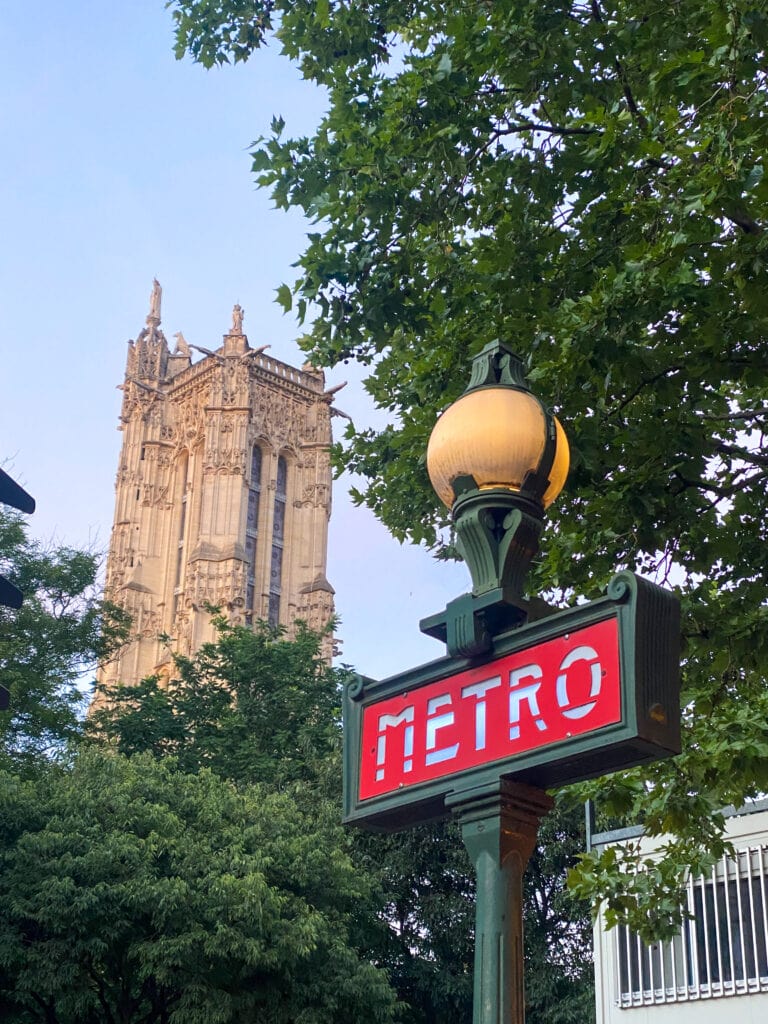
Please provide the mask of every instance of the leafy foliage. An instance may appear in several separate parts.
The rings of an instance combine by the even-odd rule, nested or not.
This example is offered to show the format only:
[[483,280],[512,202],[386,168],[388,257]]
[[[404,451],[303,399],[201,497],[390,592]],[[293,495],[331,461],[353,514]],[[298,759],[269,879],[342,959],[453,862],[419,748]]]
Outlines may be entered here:
[[321,655],[322,636],[299,623],[295,639],[286,640],[283,630],[259,621],[253,629],[231,625],[219,614],[213,620],[218,632],[217,642],[204,644],[192,658],[175,656],[176,677],[167,688],[153,676],[136,685],[106,688],[104,708],[90,716],[89,733],[98,740],[106,736],[125,755],[148,752],[157,757],[174,756],[181,771],[196,772],[204,766],[237,783],[254,781],[277,787],[311,788],[314,797],[322,790],[336,797],[340,792],[340,687],[347,673],[329,667]]
[[371,880],[354,869],[334,798],[339,786],[338,674],[320,659],[321,636],[300,627],[293,642],[263,623],[255,633],[217,618],[219,641],[203,647],[193,659],[177,658],[178,679],[166,690],[155,679],[108,693],[109,700],[85,725],[89,743],[65,763],[41,758],[32,774],[0,773],[0,1017],[14,1023],[212,1024],[230,1021],[308,1022],[392,1019],[396,998],[385,975],[358,952],[379,925],[361,922],[373,904]]
[[25,595],[21,609],[0,608],[0,682],[11,691],[10,710],[0,713],[0,766],[12,766],[19,771],[31,770],[61,749],[66,742],[80,734],[80,717],[86,699],[79,681],[126,638],[128,625],[125,615],[115,606],[99,599],[96,583],[99,559],[96,554],[63,546],[47,548],[28,538],[24,524],[15,516],[0,510],[0,571],[19,587]]
[[356,902],[366,899],[366,885],[343,852],[339,827],[322,804],[307,814],[288,796],[263,785],[237,788],[205,769],[193,776],[143,754],[130,758],[94,750],[81,754],[68,772],[53,767],[30,782],[5,774],[0,780],[0,1011],[8,1023],[85,1024],[107,1021],[124,1024],[219,1024],[238,1021],[285,1022],[387,1021],[392,1018],[393,997],[383,974],[358,957],[348,938]]
[[592,946],[592,927],[589,901],[578,897],[567,886],[568,871],[574,869],[585,846],[584,814],[582,806],[561,801],[541,823],[537,844],[524,876],[526,1020],[529,1024],[569,1024],[592,1021],[595,1015]]
[[446,520],[425,478],[424,451],[435,416],[464,388],[469,357],[497,336],[514,345],[529,364],[531,381],[544,399],[557,407],[572,445],[573,471],[531,588],[593,597],[617,568],[633,567],[679,586],[684,605],[684,753],[677,761],[607,779],[583,792],[597,792],[607,813],[643,823],[650,833],[671,832],[666,861],[649,881],[592,856],[574,877],[582,892],[605,895],[612,910],[648,936],[674,925],[677,888],[690,866],[704,868],[721,851],[715,808],[767,790],[768,519],[766,202],[768,3],[764,0],[682,0],[649,6],[646,0],[506,0],[436,4],[431,0],[241,0],[172,0],[178,47],[206,65],[247,58],[273,35],[308,78],[327,90],[328,110],[312,137],[289,138],[281,117],[254,147],[254,170],[279,206],[300,208],[315,222],[294,283],[280,288],[278,298],[302,322],[310,309],[319,313],[302,341],[311,359],[326,367],[351,358],[370,367],[365,387],[392,420],[382,431],[351,427],[337,458],[363,480],[358,495],[398,537],[438,544]]
[[408,1007],[407,1024],[436,1024],[440,1022],[466,1022],[472,1019],[473,936],[475,908],[474,874],[456,825],[444,824],[417,827],[396,835],[353,834],[355,855],[364,871],[378,881],[378,911],[387,923],[387,929],[374,935],[371,953],[377,962],[386,967],[400,998]]

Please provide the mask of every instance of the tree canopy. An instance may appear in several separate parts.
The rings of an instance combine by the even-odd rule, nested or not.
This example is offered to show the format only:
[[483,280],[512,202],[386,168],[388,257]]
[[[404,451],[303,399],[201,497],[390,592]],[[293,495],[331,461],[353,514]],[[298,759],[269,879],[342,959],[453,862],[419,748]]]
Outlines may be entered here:
[[10,709],[0,713],[0,766],[30,769],[62,749],[65,743],[80,734],[80,721],[87,699],[87,675],[126,638],[129,626],[124,612],[100,598],[96,581],[99,565],[98,554],[61,545],[45,545],[29,538],[26,525],[15,515],[0,510],[0,563],[3,573],[25,593],[21,609],[0,608],[0,679],[10,692]]
[[295,280],[278,288],[278,300],[309,325],[301,343],[319,366],[355,359],[368,367],[367,390],[392,419],[382,431],[350,427],[336,458],[360,477],[357,494],[399,538],[443,545],[447,520],[427,482],[423,451],[436,416],[465,386],[469,357],[496,337],[514,346],[527,363],[532,386],[558,411],[572,446],[572,474],[551,523],[531,588],[556,594],[593,596],[618,568],[630,567],[680,588],[684,610],[684,754],[674,761],[604,780],[595,788],[604,809],[673,836],[655,886],[629,879],[607,861],[587,861],[580,881],[586,891],[612,892],[611,909],[645,931],[677,903],[675,889],[688,867],[701,868],[720,852],[716,809],[768,788],[768,601],[768,521],[766,200],[768,3],[764,0],[685,0],[649,5],[647,0],[370,0],[170,0],[177,29],[177,56],[187,53],[205,65],[245,60],[272,39],[327,94],[327,111],[312,136],[292,139],[277,110],[271,135],[254,144],[254,170],[280,207],[297,207],[314,221]]
[[87,730],[93,738],[113,741],[121,754],[150,753],[157,757],[173,756],[182,771],[195,772],[204,766],[237,783],[256,780],[277,787],[310,788],[314,798],[319,792],[336,797],[340,791],[340,689],[347,672],[329,667],[322,654],[322,636],[299,622],[294,639],[285,638],[284,630],[258,621],[253,629],[232,627],[222,615],[214,614],[217,642],[206,643],[191,657],[176,656],[173,684],[166,687],[152,676],[136,685],[106,688],[103,708],[90,716]]
[[27,782],[5,773],[0,778],[0,1008],[4,1020],[18,1024],[225,1024],[242,1021],[320,1024],[365,1019],[390,1021],[395,999],[384,974],[359,957],[349,938],[357,902],[366,900],[367,885],[343,850],[339,825],[325,804],[303,812],[291,797],[259,784],[237,788],[205,768],[194,775],[144,754],[129,759],[108,751],[81,752],[70,769],[49,768]]

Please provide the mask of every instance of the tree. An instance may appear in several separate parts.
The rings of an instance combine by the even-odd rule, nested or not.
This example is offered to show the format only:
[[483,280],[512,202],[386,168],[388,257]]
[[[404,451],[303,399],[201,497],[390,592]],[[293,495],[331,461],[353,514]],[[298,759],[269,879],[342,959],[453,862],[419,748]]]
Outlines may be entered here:
[[367,900],[366,884],[342,850],[340,827],[322,805],[303,812],[291,797],[260,785],[236,787],[205,769],[193,775],[144,754],[129,759],[107,750],[82,752],[68,771],[52,766],[30,781],[4,774],[0,778],[0,1011],[8,1024],[194,1024],[324,1022],[391,1021],[394,998],[383,973],[359,958],[349,939],[356,902]]
[[254,150],[254,171],[281,207],[298,207],[315,221],[295,283],[279,287],[278,300],[301,320],[318,311],[302,345],[318,365],[354,359],[370,367],[366,388],[393,419],[383,431],[350,428],[336,458],[363,479],[358,493],[397,537],[443,545],[446,519],[425,479],[424,450],[436,414],[464,388],[469,357],[497,336],[514,345],[527,362],[536,391],[558,408],[572,445],[572,474],[530,586],[557,596],[595,595],[618,567],[634,568],[679,587],[684,611],[684,753],[677,760],[603,780],[583,793],[598,792],[604,810],[671,836],[663,863],[650,875],[624,873],[606,857],[585,860],[580,890],[608,896],[610,912],[650,935],[676,925],[677,889],[690,866],[700,871],[722,852],[718,808],[768,788],[768,571],[768,470],[766,200],[768,3],[764,0],[683,0],[650,8],[645,0],[512,0],[434,3],[429,0],[322,0],[172,0],[179,57],[185,52],[206,65],[247,58],[272,36],[328,97],[328,111],[312,137],[287,139],[280,116]]
[[323,636],[298,622],[295,639],[286,639],[283,628],[257,622],[253,629],[233,626],[217,612],[213,619],[218,641],[204,644],[193,657],[175,656],[176,674],[170,686],[164,686],[153,676],[134,686],[107,687],[103,709],[92,715],[87,727],[92,738],[112,740],[121,754],[150,753],[159,758],[173,756],[181,770],[194,773],[204,766],[237,783],[255,781],[275,787],[294,787],[299,796],[307,788],[313,801],[318,795],[340,797],[340,692],[348,673],[329,667],[322,655]]
[[[323,636],[298,622],[294,639],[286,639],[283,627],[274,628],[262,621],[251,628],[230,625],[222,615],[214,614],[217,642],[205,644],[190,658],[175,656],[175,673],[168,686],[152,676],[136,686],[106,688],[101,709],[89,717],[88,740],[102,747],[105,742],[125,756],[150,755],[162,763],[171,758],[177,769],[192,774],[207,770],[245,789],[253,783],[290,798],[307,816],[338,822],[341,793],[341,688],[348,671],[330,668],[322,656]],[[382,904],[381,863],[372,859],[361,872],[368,898],[356,900],[351,927],[360,954],[384,965],[380,950],[386,945],[387,923],[377,914]],[[339,833],[340,850],[358,865],[361,859],[352,835]]]
[[0,510],[0,563],[3,572],[25,595],[21,609],[0,608],[0,679],[10,692],[10,709],[0,713],[0,766],[12,766],[17,770],[30,770],[60,749],[67,741],[79,735],[81,716],[87,697],[81,681],[127,637],[128,621],[119,608],[100,599],[96,582],[100,558],[95,553],[64,546],[45,546],[28,538],[25,524],[16,516]]
[[542,822],[536,847],[527,867],[524,878],[526,1021],[530,1024],[581,1024],[595,1019],[594,969],[592,951],[592,925],[589,900],[576,898],[567,885],[568,871],[574,869],[585,847],[585,821],[582,807],[577,802],[561,801]]

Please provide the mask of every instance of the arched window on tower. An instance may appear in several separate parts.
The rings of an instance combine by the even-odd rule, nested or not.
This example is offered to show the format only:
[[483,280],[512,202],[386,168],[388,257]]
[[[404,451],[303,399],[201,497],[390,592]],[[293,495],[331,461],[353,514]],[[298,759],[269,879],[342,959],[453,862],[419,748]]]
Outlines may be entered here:
[[251,624],[255,598],[255,578],[256,552],[261,494],[262,452],[258,445],[253,445],[251,456],[246,525],[245,547],[247,563],[246,584],[246,601],[245,605],[246,623]]
[[174,582],[173,616],[175,619],[178,603],[178,598],[182,588],[183,580],[185,543],[187,520],[187,484],[189,457],[186,451],[179,456],[177,467],[177,497],[179,504],[179,517],[177,537],[176,565],[175,569]]
[[282,568],[285,527],[285,519],[287,499],[287,463],[284,457],[280,456],[278,460],[271,559],[268,616],[268,621],[271,626],[278,626],[280,613]]

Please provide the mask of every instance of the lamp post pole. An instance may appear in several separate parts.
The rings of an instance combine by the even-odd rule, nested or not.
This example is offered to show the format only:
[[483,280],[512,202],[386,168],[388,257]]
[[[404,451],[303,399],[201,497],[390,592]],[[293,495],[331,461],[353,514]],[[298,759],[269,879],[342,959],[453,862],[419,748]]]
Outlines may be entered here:
[[[528,389],[520,359],[504,345],[494,341],[474,358],[470,383],[463,396],[442,415],[429,441],[428,467],[434,488],[451,509],[457,544],[472,576],[473,590],[449,603],[444,612],[422,622],[422,630],[445,641],[449,655],[473,657],[492,651],[494,635],[526,623],[530,607],[524,596],[525,578],[542,533],[544,509],[562,488],[568,468],[568,447],[564,433],[554,417]],[[449,795],[445,803],[459,821],[464,842],[476,870],[476,913],[473,1024],[524,1024],[523,874],[535,846],[540,820],[554,804],[544,790],[503,779],[490,785]]]
[[446,803],[453,811],[461,827],[463,839],[476,871],[476,911],[474,975],[473,1024],[524,1024],[523,893],[523,877],[526,866],[535,847],[540,819],[551,809],[553,801],[543,790],[507,780],[500,781],[475,793],[463,793],[447,798]]

